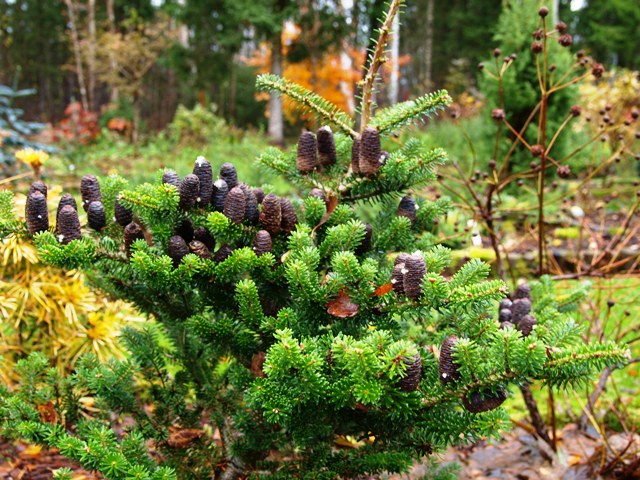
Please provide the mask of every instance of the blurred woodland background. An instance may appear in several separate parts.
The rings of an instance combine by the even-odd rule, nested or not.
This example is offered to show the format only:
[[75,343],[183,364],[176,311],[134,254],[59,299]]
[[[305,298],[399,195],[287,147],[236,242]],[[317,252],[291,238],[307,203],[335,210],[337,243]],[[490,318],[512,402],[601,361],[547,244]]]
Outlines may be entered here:
[[[267,128],[273,142],[280,143],[305,120],[285,105],[282,114],[278,99],[269,104],[266,96],[254,93],[254,76],[260,72],[281,72],[288,78],[309,87],[351,112],[355,107],[362,64],[385,4],[384,0],[210,0],[0,0],[0,84],[36,90],[32,96],[17,99],[16,103],[24,112],[24,118],[56,126],[51,135],[94,137],[101,125],[138,140],[139,132],[161,130],[171,122],[179,105],[215,105],[216,113],[233,126]],[[523,33],[522,25],[512,24],[509,32],[497,30],[499,16],[510,3],[531,4],[531,12],[539,2],[503,2],[492,0],[409,0],[384,73],[386,82],[376,99],[381,106],[403,100],[425,91],[444,88],[464,103],[482,97],[477,86],[477,64],[487,58],[500,37],[514,39]],[[637,26],[640,21],[640,3],[621,0],[555,0],[554,17],[563,19],[574,35],[574,46],[585,49],[607,66],[623,69],[638,69],[640,60],[637,54]],[[82,129],[70,132],[71,123],[82,123]]]

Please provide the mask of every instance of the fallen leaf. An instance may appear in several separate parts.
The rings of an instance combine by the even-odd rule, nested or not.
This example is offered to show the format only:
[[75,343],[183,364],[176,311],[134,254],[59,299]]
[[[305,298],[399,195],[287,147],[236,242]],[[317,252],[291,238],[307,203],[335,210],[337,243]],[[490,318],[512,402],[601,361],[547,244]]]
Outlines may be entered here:
[[315,233],[316,230],[325,223],[326,223],[331,216],[335,210],[338,204],[338,197],[334,195],[327,198],[327,205],[326,212],[323,216],[318,224],[312,229],[312,233]]
[[266,352],[260,351],[253,355],[250,370],[253,375],[257,377],[266,377],[263,371],[263,367],[266,357]]
[[338,295],[338,296],[326,304],[327,310],[330,315],[341,318],[346,318],[355,316],[359,310],[359,305],[352,302],[350,297],[342,290]]
[[378,287],[375,291],[375,295],[378,296],[382,296],[392,290],[393,285],[392,283],[388,283]]
[[171,426],[169,428],[170,433],[167,441],[168,445],[174,448],[181,449],[188,447],[193,441],[201,437],[204,433],[202,430],[193,428],[182,428]]
[[57,414],[54,408],[53,402],[49,401],[47,403],[41,404],[36,407],[40,415],[40,420],[45,423],[55,424],[57,421]]

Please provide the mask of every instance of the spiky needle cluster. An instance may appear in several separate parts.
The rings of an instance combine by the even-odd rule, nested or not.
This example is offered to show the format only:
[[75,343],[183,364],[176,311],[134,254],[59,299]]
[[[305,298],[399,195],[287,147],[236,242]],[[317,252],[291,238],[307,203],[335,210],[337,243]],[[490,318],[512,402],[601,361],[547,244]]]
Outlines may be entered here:
[[[409,192],[433,177],[432,166],[445,159],[442,150],[427,151],[413,139],[389,154],[382,149],[383,135],[446,105],[448,97],[444,91],[381,111],[357,133],[350,118],[329,103],[276,76],[259,77],[258,86],[281,91],[344,132],[334,135],[328,127],[302,134],[299,146],[288,154],[271,148],[259,160],[302,188],[292,201],[242,183],[233,165],[224,163],[216,180],[210,162],[199,156],[192,173],[180,179],[174,171],[164,171],[158,182],[130,188],[121,176],[82,179],[82,206],[88,211],[90,231],[82,228],[74,199],[67,196],[58,212],[54,235],[38,188],[28,196],[26,225],[13,216],[10,197],[0,195],[0,231],[33,235],[43,259],[58,266],[86,269],[97,286],[116,297],[127,299],[157,319],[157,325],[124,334],[134,361],[103,364],[86,357],[71,377],[62,378],[48,369],[46,360],[36,355],[20,365],[24,381],[21,389],[0,399],[0,423],[3,435],[17,435],[59,448],[62,453],[113,479],[223,478],[351,478],[406,470],[415,459],[448,446],[498,434],[508,419],[500,405],[507,399],[510,385],[540,380],[559,388],[582,382],[599,369],[624,362],[627,351],[617,345],[578,343],[581,328],[555,299],[548,280],[516,294],[512,304],[496,313],[497,303],[509,293],[501,280],[489,280],[489,266],[473,259],[449,277],[442,272],[451,264],[451,251],[435,243],[436,219],[448,210],[447,200],[428,201]],[[105,426],[113,412],[131,417],[136,424],[119,436]],[[378,202],[379,214],[368,223],[360,220],[356,206],[366,200]],[[86,421],[80,398],[95,396],[103,408]],[[151,441],[160,455],[152,458],[146,447]],[[383,31],[377,46],[383,50],[389,32]],[[402,2],[393,1],[385,25]],[[351,442],[347,451],[335,448],[337,443]],[[536,319],[525,331],[527,316]]]

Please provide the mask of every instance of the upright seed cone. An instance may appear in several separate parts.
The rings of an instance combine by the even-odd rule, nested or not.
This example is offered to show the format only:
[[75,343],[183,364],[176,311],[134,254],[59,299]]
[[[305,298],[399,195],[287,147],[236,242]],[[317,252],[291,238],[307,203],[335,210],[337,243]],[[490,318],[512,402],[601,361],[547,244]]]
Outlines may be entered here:
[[166,184],[173,185],[177,188],[181,187],[180,186],[180,179],[178,175],[175,171],[168,169],[166,169],[163,174],[162,181],[162,182]]
[[439,377],[442,383],[445,384],[451,383],[461,378],[458,366],[455,362],[453,352],[455,345],[458,340],[458,336],[449,336],[445,338],[440,349],[439,370]]
[[36,191],[38,191],[44,195],[46,198],[48,194],[48,190],[46,185],[42,181],[38,180],[31,185],[29,189],[28,194],[30,194]]
[[191,209],[196,204],[198,197],[199,199],[200,183],[198,178],[195,174],[190,174],[185,176],[180,184],[179,189],[180,202],[179,207],[185,210]]
[[46,197],[39,191],[35,191],[28,195],[27,198],[25,210],[25,217],[28,230],[31,235],[48,230],[49,224],[47,202]]
[[534,328],[537,323],[537,321],[535,317],[531,315],[527,314],[517,323],[517,329],[521,331],[523,336],[526,337],[530,335]]
[[213,250],[216,243],[214,238],[210,231],[205,227],[199,227],[194,231],[193,238],[203,243],[209,250]]
[[114,207],[114,216],[117,222],[120,226],[124,227],[133,221],[133,214],[132,210],[125,206],[121,203],[119,197],[115,200]]
[[185,218],[181,223],[175,230],[174,234],[182,237],[187,243],[193,240],[194,236],[194,227],[192,222],[189,218]]
[[322,126],[317,133],[317,145],[319,162],[322,166],[327,167],[335,164],[337,160],[337,155],[335,142],[333,134],[329,126]]
[[94,201],[101,201],[101,192],[99,182],[97,178],[93,175],[85,175],[81,180],[81,184],[80,188],[81,190],[82,204],[85,211],[87,211],[89,204]]
[[360,173],[360,144],[361,142],[359,134],[353,140],[352,146],[351,167],[352,171],[357,174]]
[[261,230],[256,233],[253,244],[253,249],[257,256],[260,256],[266,253],[271,252],[272,248],[272,241],[271,236],[267,230]]
[[513,300],[519,299],[523,299],[525,298],[530,300],[531,298],[531,290],[529,285],[525,283],[518,285],[513,295]]
[[373,175],[379,171],[381,164],[381,145],[380,136],[378,130],[374,128],[369,127],[364,130],[361,136],[360,144],[359,167],[360,172],[366,175]]
[[62,208],[66,206],[70,206],[77,211],[77,204],[75,199],[70,193],[66,193],[61,196],[57,209],[56,216],[56,225],[58,224],[60,212]]
[[512,317],[512,322],[516,323],[520,322],[523,318],[531,312],[531,301],[527,298],[521,298],[513,301],[511,309]]
[[415,199],[409,195],[402,198],[399,204],[397,211],[397,216],[403,216],[409,219],[412,224],[415,222],[417,213],[417,205]]
[[68,204],[61,207],[58,211],[56,227],[57,237],[60,243],[65,245],[74,240],[79,240],[82,238],[80,221],[79,220],[77,209]]
[[281,226],[282,230],[288,234],[295,230],[297,222],[297,216],[294,208],[292,204],[289,200],[285,198],[281,198]]
[[211,259],[212,255],[210,251],[204,243],[197,240],[195,240],[189,243],[189,250],[196,255],[201,258],[206,259]]
[[362,241],[355,251],[356,255],[362,255],[372,249],[372,242],[373,228],[371,224],[367,223],[365,225],[365,234]]
[[404,288],[404,292],[406,296],[413,299],[419,299],[422,295],[422,280],[426,273],[426,265],[423,257],[419,254],[412,254],[405,262]]
[[128,257],[131,257],[131,247],[133,243],[137,240],[145,240],[144,233],[142,227],[138,224],[133,222],[125,227],[123,237],[124,235],[124,243],[125,251]]
[[282,218],[281,203],[279,198],[274,194],[272,193],[265,196],[262,205],[262,209],[259,217],[260,223],[266,231],[267,230],[272,235],[277,234],[281,229]]
[[393,290],[399,295],[404,295],[404,283],[405,261],[409,258],[409,254],[401,253],[396,258],[394,262],[394,267],[392,273],[392,277],[391,281]]
[[479,413],[497,409],[507,398],[505,391],[501,389],[493,391],[487,389],[482,391],[476,391],[472,392],[463,398],[463,404],[466,410],[472,413]]
[[254,194],[259,205],[260,204],[261,204],[264,198],[265,194],[262,188],[254,188],[253,191]]
[[405,372],[405,376],[399,380],[397,384],[400,390],[407,392],[415,391],[418,387],[422,376],[422,363],[420,355],[416,354],[413,358],[405,361],[406,367]]
[[246,209],[246,201],[244,191],[239,187],[233,187],[225,199],[223,214],[236,224],[240,224],[244,220]]
[[204,156],[198,156],[195,163],[192,173],[198,177],[200,187],[198,199],[198,204],[203,207],[210,204],[213,191],[213,180],[212,167],[209,161]]
[[167,251],[168,256],[172,259],[174,268],[176,268],[180,265],[181,261],[190,251],[190,250],[185,241],[182,237],[178,235],[173,235],[169,240]]
[[245,196],[246,207],[245,214],[245,219],[250,223],[254,224],[258,222],[259,217],[258,202],[252,189],[247,185],[242,183],[238,185],[242,190]]
[[227,244],[221,246],[215,254],[213,259],[217,262],[221,262],[225,260],[233,253],[233,249],[228,245],[225,245]]
[[297,159],[296,163],[299,171],[304,174],[308,173],[314,170],[316,166],[317,146],[315,135],[311,132],[307,131],[302,133],[299,138],[297,149]]
[[223,212],[224,208],[225,199],[229,192],[229,188],[226,182],[222,179],[218,179],[213,185],[213,189],[212,198],[211,202],[213,206],[215,211]]
[[94,230],[99,231],[106,226],[106,219],[105,210],[103,205],[101,201],[94,201],[89,204],[87,210],[87,214],[89,226]]
[[220,169],[220,178],[224,180],[230,190],[237,186],[238,182],[238,177],[236,169],[234,165],[230,163],[224,163]]

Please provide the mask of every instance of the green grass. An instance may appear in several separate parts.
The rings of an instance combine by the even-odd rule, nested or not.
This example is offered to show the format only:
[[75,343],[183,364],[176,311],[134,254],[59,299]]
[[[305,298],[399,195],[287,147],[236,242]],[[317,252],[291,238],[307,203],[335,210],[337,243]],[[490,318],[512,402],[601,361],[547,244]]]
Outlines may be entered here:
[[268,184],[273,186],[273,190],[280,195],[290,191],[291,187],[281,179],[262,169],[255,164],[256,157],[269,146],[266,136],[256,133],[246,133],[239,136],[217,136],[206,144],[188,143],[177,143],[164,134],[156,135],[146,143],[136,146],[117,138],[107,132],[94,144],[83,146],[59,155],[48,167],[51,173],[70,175],[70,182],[77,181],[79,187],[79,178],[87,173],[101,176],[116,173],[126,178],[133,184],[155,181],[158,171],[164,168],[174,169],[181,177],[191,172],[196,159],[200,154],[212,163],[215,175],[223,163],[230,162],[235,165],[241,181],[256,186]]

